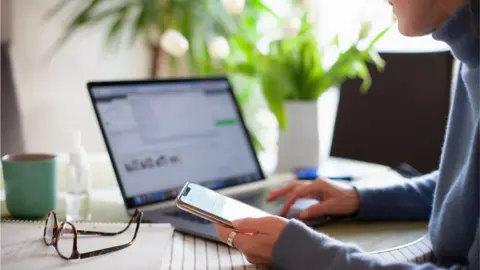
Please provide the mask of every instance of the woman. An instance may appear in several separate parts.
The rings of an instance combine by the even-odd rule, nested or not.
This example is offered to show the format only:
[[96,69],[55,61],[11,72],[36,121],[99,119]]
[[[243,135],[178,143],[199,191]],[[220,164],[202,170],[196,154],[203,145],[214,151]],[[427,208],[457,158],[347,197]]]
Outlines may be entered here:
[[461,63],[456,83],[453,104],[449,117],[439,171],[402,184],[380,189],[362,189],[322,179],[311,182],[294,182],[272,192],[267,200],[273,201],[281,197],[288,197],[282,214],[286,213],[296,199],[310,195],[322,197],[321,202],[305,210],[301,215],[301,219],[317,218],[322,215],[348,215],[358,219],[381,218],[392,219],[429,218],[429,234],[437,264],[427,263],[420,265],[405,263],[387,263],[363,253],[359,248],[339,242],[309,228],[297,220],[287,220],[281,217],[251,218],[235,221],[234,230],[217,225],[218,236],[224,241],[234,238],[232,244],[247,256],[250,262],[256,264],[268,264],[276,268],[289,269],[367,269],[480,269],[479,260],[479,230],[480,134],[479,44],[479,0],[389,0],[398,19],[400,33],[409,36],[432,34],[435,39],[447,42],[455,56]]

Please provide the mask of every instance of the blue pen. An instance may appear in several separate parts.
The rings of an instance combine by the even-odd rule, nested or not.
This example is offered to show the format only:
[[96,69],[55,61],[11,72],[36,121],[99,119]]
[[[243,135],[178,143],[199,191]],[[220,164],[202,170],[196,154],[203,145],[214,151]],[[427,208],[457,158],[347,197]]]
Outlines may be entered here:
[[355,178],[351,175],[343,175],[339,176],[322,176],[325,178],[333,180],[338,180],[351,181]]
[[302,180],[314,180],[320,177],[327,178],[333,180],[338,180],[351,181],[355,178],[351,175],[320,175],[319,172],[318,168],[297,168],[299,169],[295,169],[295,174],[297,179]]

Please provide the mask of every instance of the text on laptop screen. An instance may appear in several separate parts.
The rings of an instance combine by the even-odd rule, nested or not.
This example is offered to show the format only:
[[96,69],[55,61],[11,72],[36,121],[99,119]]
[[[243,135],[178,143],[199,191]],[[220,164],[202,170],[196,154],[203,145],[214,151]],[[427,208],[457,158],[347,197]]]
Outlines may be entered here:
[[128,206],[132,207],[175,198],[186,181],[200,184],[215,189],[260,180],[261,173],[229,87],[227,80],[214,80],[208,81],[153,82],[146,84],[105,85],[93,86],[91,90],[98,117],[114,163]]

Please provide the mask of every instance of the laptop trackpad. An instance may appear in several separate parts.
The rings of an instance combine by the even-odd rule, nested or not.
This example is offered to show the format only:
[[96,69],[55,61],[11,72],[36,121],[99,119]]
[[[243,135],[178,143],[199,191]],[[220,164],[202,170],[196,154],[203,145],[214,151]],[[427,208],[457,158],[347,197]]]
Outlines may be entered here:
[[[275,215],[279,215],[285,201],[282,199],[271,203],[267,203],[265,199],[267,195],[269,190],[265,189],[266,190],[259,190],[251,194],[237,198],[238,199],[248,204]],[[289,219],[295,218],[300,220],[298,217],[301,211],[319,202],[318,200],[312,199],[305,199],[297,199],[295,203],[292,206],[289,212],[285,217]],[[314,220],[308,220],[302,221],[307,225],[313,227],[322,225],[330,221],[330,217],[321,217]]]
[[313,199],[297,199],[295,203],[291,206],[290,210],[286,216],[288,218],[298,218],[298,217],[302,211],[313,205],[318,203],[320,201]]
[[[295,203],[292,206],[289,212],[286,216],[286,218],[291,219],[293,218],[298,219],[301,212],[311,206],[318,203],[320,201],[313,199],[297,199]],[[308,226],[313,227],[323,225],[330,221],[331,221],[331,217],[325,216],[321,216],[323,217],[316,218],[312,220],[301,220]]]

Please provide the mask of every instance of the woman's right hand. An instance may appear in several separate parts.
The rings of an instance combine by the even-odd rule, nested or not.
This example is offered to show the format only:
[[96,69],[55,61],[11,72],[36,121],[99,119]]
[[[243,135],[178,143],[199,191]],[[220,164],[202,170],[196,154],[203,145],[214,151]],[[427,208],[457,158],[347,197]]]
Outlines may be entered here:
[[356,212],[360,206],[360,201],[359,196],[355,188],[351,185],[326,179],[318,179],[314,181],[295,181],[287,184],[279,189],[271,191],[267,198],[267,202],[273,202],[282,197],[286,197],[286,201],[280,215],[285,216],[297,199],[304,198],[315,198],[319,199],[319,203],[311,206],[301,212],[299,216],[300,219],[314,219],[326,215],[350,215]]

